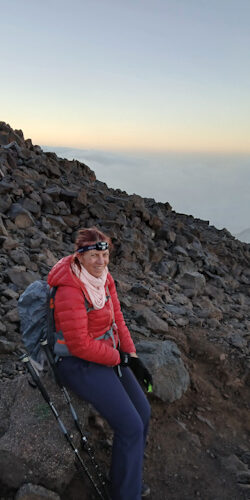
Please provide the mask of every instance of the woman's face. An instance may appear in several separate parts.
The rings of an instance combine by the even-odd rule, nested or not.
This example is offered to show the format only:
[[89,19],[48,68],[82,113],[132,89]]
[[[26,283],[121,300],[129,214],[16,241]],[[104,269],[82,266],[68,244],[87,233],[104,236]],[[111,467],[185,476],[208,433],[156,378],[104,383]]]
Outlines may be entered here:
[[88,272],[92,275],[97,278],[101,277],[102,274],[106,266],[108,265],[109,261],[109,251],[108,249],[106,250],[90,250],[85,252],[78,257],[81,263]]

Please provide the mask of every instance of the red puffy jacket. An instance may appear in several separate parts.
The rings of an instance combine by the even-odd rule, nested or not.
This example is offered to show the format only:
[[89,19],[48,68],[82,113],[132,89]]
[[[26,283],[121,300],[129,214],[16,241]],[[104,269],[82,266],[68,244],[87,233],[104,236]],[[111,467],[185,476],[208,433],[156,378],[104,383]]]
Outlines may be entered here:
[[115,334],[116,346],[118,343],[118,334],[120,341],[120,349],[125,352],[135,352],[135,347],[128,329],[125,323],[118,298],[114,281],[110,273],[108,273],[105,289],[108,287],[110,298],[106,302],[103,308],[99,310],[91,310],[87,313],[85,302],[85,296],[91,306],[92,305],[86,290],[82,282],[76,277],[71,268],[71,263],[74,256],[70,256],[61,259],[52,269],[48,276],[48,283],[50,287],[54,286],[58,287],[55,298],[55,306],[54,313],[56,330],[63,332],[63,337],[68,349],[71,354],[80,358],[109,366],[113,366],[120,363],[120,356],[118,350],[113,348],[113,343],[111,338],[99,340],[94,339],[102,335],[110,329],[114,318],[118,330]]

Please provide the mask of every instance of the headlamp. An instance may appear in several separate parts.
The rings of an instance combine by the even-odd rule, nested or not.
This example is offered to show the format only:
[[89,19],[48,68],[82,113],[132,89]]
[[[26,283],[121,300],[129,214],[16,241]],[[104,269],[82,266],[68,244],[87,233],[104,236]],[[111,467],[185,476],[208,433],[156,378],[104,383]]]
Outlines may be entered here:
[[81,247],[76,251],[79,253],[83,253],[90,250],[94,250],[103,251],[108,249],[108,243],[105,241],[99,241],[101,242],[97,242],[94,244],[88,245]]

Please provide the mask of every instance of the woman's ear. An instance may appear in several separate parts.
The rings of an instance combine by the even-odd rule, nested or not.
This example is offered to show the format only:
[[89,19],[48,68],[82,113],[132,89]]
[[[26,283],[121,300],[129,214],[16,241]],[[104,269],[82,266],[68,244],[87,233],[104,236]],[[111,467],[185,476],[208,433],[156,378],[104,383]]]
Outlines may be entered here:
[[73,259],[72,259],[74,263],[75,264],[76,264],[79,269],[81,269],[81,265],[80,256],[76,251],[73,255]]

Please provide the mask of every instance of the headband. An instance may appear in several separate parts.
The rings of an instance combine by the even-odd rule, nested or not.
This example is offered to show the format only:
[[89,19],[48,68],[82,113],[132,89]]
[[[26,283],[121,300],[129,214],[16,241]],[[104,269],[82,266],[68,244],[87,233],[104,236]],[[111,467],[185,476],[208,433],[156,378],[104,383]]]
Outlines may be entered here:
[[82,253],[91,250],[96,250],[100,251],[107,250],[108,248],[108,243],[105,241],[99,241],[101,242],[97,242],[94,244],[88,245],[81,247],[77,250],[78,253]]

